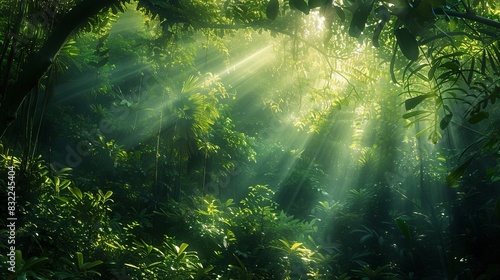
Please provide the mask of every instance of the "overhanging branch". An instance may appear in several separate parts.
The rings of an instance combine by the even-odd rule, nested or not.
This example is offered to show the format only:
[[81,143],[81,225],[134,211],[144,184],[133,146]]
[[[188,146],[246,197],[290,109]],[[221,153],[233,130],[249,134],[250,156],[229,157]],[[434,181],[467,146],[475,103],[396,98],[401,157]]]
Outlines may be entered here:
[[468,12],[461,12],[450,10],[436,9],[434,10],[435,14],[447,15],[447,16],[460,18],[469,20],[484,24],[497,29],[500,29],[500,22],[476,15],[476,14]]

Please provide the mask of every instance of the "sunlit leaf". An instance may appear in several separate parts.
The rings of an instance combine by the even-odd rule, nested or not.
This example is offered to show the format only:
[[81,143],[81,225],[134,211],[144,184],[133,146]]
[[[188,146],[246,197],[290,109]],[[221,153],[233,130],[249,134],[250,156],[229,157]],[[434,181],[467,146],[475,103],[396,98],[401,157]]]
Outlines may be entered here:
[[394,30],[395,35],[397,39],[397,42],[401,50],[405,56],[407,58],[412,61],[416,61],[418,58],[419,54],[418,43],[415,37],[408,29],[404,28],[400,28]]
[[297,242],[293,244],[290,248],[290,250],[293,250],[291,251],[295,250],[303,244],[301,243]]
[[83,254],[80,252],[76,252],[77,260],[78,267],[81,268],[83,264]]
[[139,269],[138,270],[141,268],[137,266],[132,264],[125,263],[125,266],[131,267],[135,269]]
[[179,246],[177,254],[179,255],[182,254],[189,245],[185,243],[183,243]]
[[80,199],[78,200],[82,200],[83,196],[83,195],[80,189],[76,187],[68,187],[68,190],[72,193],[74,197]]
[[456,18],[452,18],[449,22],[449,25],[448,23],[450,31],[454,31],[456,28],[458,24],[458,20]]

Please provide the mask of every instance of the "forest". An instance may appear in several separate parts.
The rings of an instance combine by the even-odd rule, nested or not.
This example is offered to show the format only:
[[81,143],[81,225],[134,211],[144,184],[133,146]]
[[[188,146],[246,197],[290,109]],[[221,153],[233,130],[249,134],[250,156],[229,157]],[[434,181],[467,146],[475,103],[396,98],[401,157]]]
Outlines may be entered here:
[[476,280],[500,279],[500,109],[495,99],[500,99],[500,2],[494,0],[14,0],[0,0],[0,184],[1,188],[0,279],[173,279],[244,279],[429,279]]

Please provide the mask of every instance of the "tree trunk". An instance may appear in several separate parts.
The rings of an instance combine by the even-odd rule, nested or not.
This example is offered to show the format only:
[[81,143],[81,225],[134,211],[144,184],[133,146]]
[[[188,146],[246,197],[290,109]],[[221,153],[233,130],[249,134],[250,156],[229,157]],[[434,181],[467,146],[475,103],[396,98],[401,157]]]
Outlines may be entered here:
[[0,131],[2,135],[17,116],[17,112],[24,99],[37,84],[52,64],[53,60],[70,35],[90,18],[97,15],[101,10],[114,4],[118,4],[125,0],[84,0],[77,5],[57,23],[53,31],[47,39],[39,51],[30,56],[23,65],[18,80],[3,92],[4,97],[0,109]]

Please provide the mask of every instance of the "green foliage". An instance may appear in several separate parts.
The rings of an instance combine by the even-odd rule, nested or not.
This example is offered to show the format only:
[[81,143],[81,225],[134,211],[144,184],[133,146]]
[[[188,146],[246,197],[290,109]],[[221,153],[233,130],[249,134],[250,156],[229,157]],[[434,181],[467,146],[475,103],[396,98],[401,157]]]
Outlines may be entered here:
[[[0,166],[6,177],[0,178],[3,195],[13,189],[4,170],[15,170],[17,208],[20,217],[16,225],[17,273],[9,278],[61,279],[308,279],[493,278],[498,272],[498,260],[500,153],[498,113],[500,55],[498,7],[494,1],[435,1],[213,0],[205,1],[141,0],[134,2],[115,0],[89,1],[50,3],[43,1],[1,2],[1,55]],[[1,230],[0,235],[4,240],[11,232]]]
[[269,1],[266,8],[266,15],[268,19],[275,20],[277,17],[279,13],[279,1],[277,0],[269,0]]
[[72,261],[66,258],[61,258],[62,262],[65,264],[65,268],[61,271],[56,272],[54,275],[56,278],[65,279],[95,279],[94,275],[97,276],[102,276],[98,271],[91,269],[103,263],[102,261],[98,260],[90,262],[84,262],[84,258],[82,252],[76,252],[76,261]]

